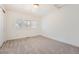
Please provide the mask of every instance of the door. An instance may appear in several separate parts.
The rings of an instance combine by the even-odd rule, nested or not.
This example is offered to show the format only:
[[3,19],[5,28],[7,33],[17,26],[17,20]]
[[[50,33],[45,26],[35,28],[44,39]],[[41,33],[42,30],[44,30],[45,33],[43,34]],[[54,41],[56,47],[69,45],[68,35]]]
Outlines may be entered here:
[[5,25],[4,22],[5,24],[4,19],[4,14],[1,8],[0,9],[0,48],[5,40]]

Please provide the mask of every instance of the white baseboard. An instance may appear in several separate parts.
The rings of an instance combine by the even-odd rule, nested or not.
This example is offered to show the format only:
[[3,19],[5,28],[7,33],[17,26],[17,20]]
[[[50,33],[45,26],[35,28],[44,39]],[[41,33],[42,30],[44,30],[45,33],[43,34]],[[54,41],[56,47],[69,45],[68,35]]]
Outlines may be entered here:
[[[64,43],[69,44],[73,46],[79,47],[79,45],[75,43],[74,44],[71,42],[63,40],[60,40],[60,38],[57,38],[44,33],[37,33],[39,34],[34,34],[29,36],[25,35],[26,36],[12,36],[8,38],[8,40],[12,40],[21,38],[28,37],[33,37],[34,36],[41,35],[48,38],[59,41]],[[1,43],[0,43],[1,46],[3,44]]]
[[40,34],[43,36],[54,40],[65,43],[76,47],[79,47],[79,45],[67,42],[62,40],[58,40],[58,38],[51,36],[50,36],[46,34]]
[[28,35],[23,35],[19,36],[18,34],[18,36],[14,35],[16,36],[10,35],[9,34],[10,38],[9,36],[7,40],[12,40],[21,38],[30,37],[36,36],[41,34],[39,33],[36,34]]
[[48,35],[46,34],[41,34],[42,36],[52,39],[56,40],[56,38]]

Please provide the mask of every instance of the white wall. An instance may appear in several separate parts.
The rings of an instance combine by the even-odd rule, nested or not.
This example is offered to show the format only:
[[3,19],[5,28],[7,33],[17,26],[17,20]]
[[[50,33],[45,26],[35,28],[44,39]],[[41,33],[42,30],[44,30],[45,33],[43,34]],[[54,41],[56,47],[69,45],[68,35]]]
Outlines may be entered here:
[[[47,36],[53,39],[57,39],[56,40],[64,42],[70,44],[77,46],[79,46],[79,30],[78,32],[79,28],[79,5],[65,5],[63,8],[54,10],[53,9],[52,13],[46,16],[42,19],[42,21],[41,20],[39,17],[36,17],[32,15],[28,14],[24,14],[17,12],[9,11],[7,14],[7,31],[8,39],[13,39],[26,37],[33,36],[41,34],[41,27],[42,27],[42,35]],[[28,29],[26,28],[16,29],[16,25],[15,27],[16,23],[16,20],[19,20],[17,19],[30,20],[30,19],[33,20],[37,21],[38,24],[36,29]],[[41,25],[41,26],[40,28],[40,23]],[[42,25],[41,23],[42,22]]]
[[[15,12],[11,11],[8,11],[7,14],[7,28],[8,38],[9,40],[12,39],[20,38],[33,36],[41,34],[40,33],[40,22],[39,18],[34,16],[30,14],[25,14],[17,12],[13,11]],[[16,29],[16,21],[20,19],[23,20],[35,20],[37,23],[36,28],[31,28],[33,29],[28,28],[30,29],[23,27],[18,29],[17,27]]]
[[42,19],[42,30],[44,31],[42,31],[44,36],[47,36],[53,39],[57,39],[56,40],[64,42],[70,44],[77,46],[79,46],[79,5],[65,5],[63,8],[59,9],[57,9],[51,13],[51,14],[47,16]]

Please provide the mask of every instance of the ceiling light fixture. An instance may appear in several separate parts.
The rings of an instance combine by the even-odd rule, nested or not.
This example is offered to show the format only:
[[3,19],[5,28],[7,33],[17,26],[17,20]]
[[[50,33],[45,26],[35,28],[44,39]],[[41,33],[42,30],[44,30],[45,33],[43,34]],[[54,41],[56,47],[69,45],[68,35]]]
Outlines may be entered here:
[[59,9],[65,6],[63,5],[65,4],[54,4],[55,7]]
[[39,4],[33,4],[34,9],[35,8],[38,8],[39,6]]

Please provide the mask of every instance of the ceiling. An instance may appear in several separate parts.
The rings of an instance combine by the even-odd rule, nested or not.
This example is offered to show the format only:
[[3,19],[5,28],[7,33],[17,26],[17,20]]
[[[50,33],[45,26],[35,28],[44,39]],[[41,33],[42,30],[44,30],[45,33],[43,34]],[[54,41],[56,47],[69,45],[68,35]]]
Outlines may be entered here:
[[40,5],[36,8],[32,5],[34,4],[6,4],[4,5],[8,11],[10,10],[11,11],[15,11],[24,13],[28,13],[33,14],[37,16],[44,16],[50,13],[57,8],[52,4],[38,4]]

